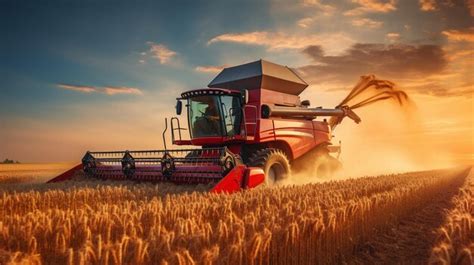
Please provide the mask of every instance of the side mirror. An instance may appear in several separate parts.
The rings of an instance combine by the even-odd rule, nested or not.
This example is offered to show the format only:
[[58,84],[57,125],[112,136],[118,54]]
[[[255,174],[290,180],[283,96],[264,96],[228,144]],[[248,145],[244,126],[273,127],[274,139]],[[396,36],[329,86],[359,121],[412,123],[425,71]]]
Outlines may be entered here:
[[248,104],[249,98],[249,93],[247,89],[246,89],[244,90],[243,91],[243,96],[242,94],[243,99],[243,103],[246,104]]
[[176,107],[176,113],[177,115],[181,115],[182,111],[182,102],[179,100],[177,100]]

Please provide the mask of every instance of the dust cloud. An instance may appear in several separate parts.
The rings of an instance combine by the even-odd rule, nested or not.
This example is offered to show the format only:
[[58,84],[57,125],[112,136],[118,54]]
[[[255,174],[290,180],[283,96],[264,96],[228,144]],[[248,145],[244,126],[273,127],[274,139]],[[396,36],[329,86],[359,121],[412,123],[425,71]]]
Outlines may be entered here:
[[446,153],[435,144],[425,137],[428,132],[425,128],[423,120],[418,114],[416,106],[412,103],[401,108],[392,102],[386,102],[382,104],[372,105],[360,110],[358,114],[363,118],[363,123],[358,125],[347,123],[341,125],[334,133],[342,142],[342,149],[341,160],[344,166],[338,176],[357,176],[395,173],[442,168],[453,166]]
[[315,155],[310,159],[304,159],[303,165],[299,165],[298,168],[304,168],[294,173],[284,184],[299,184],[368,176],[451,167],[455,166],[446,153],[432,139],[425,137],[431,133],[425,125],[426,117],[422,117],[414,100],[403,91],[395,88],[395,84],[389,81],[378,80],[377,82],[371,81],[374,85],[367,85],[369,80],[376,80],[373,76],[361,77],[361,80],[348,95],[338,106],[353,106],[357,115],[363,120],[359,125],[346,118],[343,122],[333,120],[333,144],[338,145],[340,140],[342,151],[339,158],[343,166],[331,178],[321,178],[316,175],[316,166],[318,162]]

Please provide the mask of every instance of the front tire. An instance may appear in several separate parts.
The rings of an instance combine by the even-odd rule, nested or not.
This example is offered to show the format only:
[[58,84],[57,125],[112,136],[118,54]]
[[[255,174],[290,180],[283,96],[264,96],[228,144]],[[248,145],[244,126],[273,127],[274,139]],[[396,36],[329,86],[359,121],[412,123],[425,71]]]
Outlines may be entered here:
[[274,185],[288,178],[291,174],[291,168],[288,159],[286,155],[282,150],[273,148],[265,148],[256,151],[249,159],[248,165],[254,167],[259,167],[263,169],[265,174],[265,183],[268,185]]

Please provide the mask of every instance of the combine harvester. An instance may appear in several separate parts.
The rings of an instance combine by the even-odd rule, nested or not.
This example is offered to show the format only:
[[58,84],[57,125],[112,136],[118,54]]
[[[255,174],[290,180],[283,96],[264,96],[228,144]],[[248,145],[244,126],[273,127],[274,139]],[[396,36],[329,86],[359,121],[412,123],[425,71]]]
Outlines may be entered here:
[[[175,116],[168,122],[165,118],[166,126],[163,134],[164,150],[114,151],[87,152],[82,159],[82,163],[48,182],[57,182],[71,179],[77,171],[83,170],[86,176],[102,179],[147,181],[156,182],[171,182],[181,184],[214,184],[211,192],[233,192],[255,187],[263,183],[271,185],[285,179],[290,174],[292,162],[311,152],[324,160],[315,167],[316,175],[328,175],[341,166],[339,161],[329,154],[340,152],[340,146],[331,145],[332,131],[346,116],[358,123],[362,121],[351,109],[380,100],[383,97],[391,97],[400,91],[393,90],[393,84],[386,81],[376,80],[373,76],[363,77],[345,100],[334,109],[311,108],[308,100],[301,101],[299,96],[308,85],[290,68],[261,60],[222,70],[206,88],[193,90],[182,93],[177,99],[176,114],[181,116],[184,100],[186,109],[190,139],[182,139],[182,132],[188,129],[181,127],[179,119]],[[374,86],[381,91],[379,96],[366,99],[352,107],[347,104],[355,96],[369,86]],[[200,149],[168,149],[165,139],[169,124],[173,145],[184,146],[200,146]],[[332,117],[329,121],[314,119],[326,116]]]

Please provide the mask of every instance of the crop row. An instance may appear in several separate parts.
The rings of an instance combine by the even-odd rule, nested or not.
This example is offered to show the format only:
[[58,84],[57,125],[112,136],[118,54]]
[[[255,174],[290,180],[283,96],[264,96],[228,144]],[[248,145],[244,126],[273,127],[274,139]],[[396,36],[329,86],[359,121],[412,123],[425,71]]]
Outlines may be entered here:
[[474,264],[474,172],[472,169],[464,185],[460,190],[458,195],[453,198],[452,201],[454,206],[447,215],[447,217],[444,225],[439,229],[437,242],[435,247],[433,247],[430,259],[430,264],[465,264],[467,265]]

